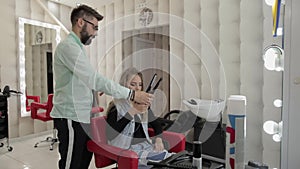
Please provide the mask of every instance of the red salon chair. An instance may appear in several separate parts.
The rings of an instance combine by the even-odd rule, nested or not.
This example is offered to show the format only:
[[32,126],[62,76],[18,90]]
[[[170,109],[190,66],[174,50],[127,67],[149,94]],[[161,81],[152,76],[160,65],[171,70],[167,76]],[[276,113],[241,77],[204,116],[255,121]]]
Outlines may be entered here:
[[[44,122],[46,122],[52,120],[53,120],[51,116],[50,118],[50,113],[52,109],[53,105],[53,94],[49,94],[48,97],[48,99],[46,103],[39,103],[35,102],[31,103],[31,118],[33,119],[40,120]],[[53,146],[58,140],[56,134],[56,130],[57,129],[53,128],[53,135],[52,137],[48,137],[44,140],[36,143],[34,146],[35,148],[38,147],[39,144],[45,142],[50,142],[50,150],[53,150]]]
[[[113,146],[107,144],[106,131],[106,116],[99,116],[97,117],[91,118],[91,129],[93,140],[89,140],[87,144],[88,150],[94,153],[95,165],[98,168],[105,167],[117,163],[118,165],[118,169],[138,169],[138,158],[137,154],[133,151]],[[182,134],[167,131],[163,131],[163,139],[167,141],[171,147],[170,152],[179,152],[185,150],[185,136]],[[154,134],[153,129],[149,129],[149,134],[150,136]]]
[[31,111],[31,103],[34,102],[38,102],[39,104],[40,100],[40,96],[35,96],[27,95],[26,93],[26,109],[27,113],[29,111]]

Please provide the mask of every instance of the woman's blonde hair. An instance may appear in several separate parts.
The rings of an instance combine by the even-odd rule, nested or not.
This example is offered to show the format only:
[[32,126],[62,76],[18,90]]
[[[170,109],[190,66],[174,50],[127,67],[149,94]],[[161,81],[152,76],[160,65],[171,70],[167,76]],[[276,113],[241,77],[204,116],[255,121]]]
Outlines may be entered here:
[[127,85],[130,80],[132,80],[133,77],[137,75],[141,78],[142,85],[142,89],[140,90],[143,90],[143,76],[141,72],[136,69],[137,68],[131,67],[133,68],[129,68],[125,70],[122,74],[119,82],[122,86],[127,87],[128,87]]

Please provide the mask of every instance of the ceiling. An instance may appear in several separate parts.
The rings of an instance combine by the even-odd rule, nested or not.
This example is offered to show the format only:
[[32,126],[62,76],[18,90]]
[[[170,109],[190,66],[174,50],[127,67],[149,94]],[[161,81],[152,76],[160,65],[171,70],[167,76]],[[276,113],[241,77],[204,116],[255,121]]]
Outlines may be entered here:
[[71,7],[75,7],[77,3],[81,3],[86,4],[95,8],[114,2],[114,0],[49,0],[57,3],[60,3]]

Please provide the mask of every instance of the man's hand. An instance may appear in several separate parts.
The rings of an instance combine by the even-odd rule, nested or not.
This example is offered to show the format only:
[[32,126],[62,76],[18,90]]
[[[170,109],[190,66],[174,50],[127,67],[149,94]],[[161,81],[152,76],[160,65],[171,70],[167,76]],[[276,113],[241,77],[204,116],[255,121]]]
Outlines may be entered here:
[[151,94],[147,93],[143,91],[135,91],[134,101],[135,101],[141,104],[150,105],[152,101],[154,96]]

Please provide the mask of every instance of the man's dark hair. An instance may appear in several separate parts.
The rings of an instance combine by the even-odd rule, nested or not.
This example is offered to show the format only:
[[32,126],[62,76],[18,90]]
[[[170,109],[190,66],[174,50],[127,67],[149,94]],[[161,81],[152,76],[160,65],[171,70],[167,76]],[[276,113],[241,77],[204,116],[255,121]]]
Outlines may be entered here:
[[99,21],[101,21],[103,18],[103,16],[99,14],[96,10],[86,5],[79,5],[78,7],[74,8],[72,12],[71,13],[71,21],[72,25],[75,25],[77,21],[79,18],[90,17],[94,17]]

